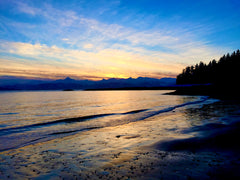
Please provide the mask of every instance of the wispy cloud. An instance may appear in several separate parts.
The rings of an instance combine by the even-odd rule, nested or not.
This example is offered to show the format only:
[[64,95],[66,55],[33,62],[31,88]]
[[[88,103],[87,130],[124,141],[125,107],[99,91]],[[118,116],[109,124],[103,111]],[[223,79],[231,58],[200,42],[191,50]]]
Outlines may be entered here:
[[95,46],[94,45],[89,43],[87,44],[86,44],[82,47],[85,49],[91,49]]
[[[18,9],[24,13],[28,13],[35,12],[35,15],[43,16],[44,20],[44,24],[40,24],[36,27],[35,25],[36,33],[30,31],[24,22],[20,28],[21,24],[22,23],[18,23],[18,28],[25,36],[29,36],[29,40],[33,37],[42,41],[46,40],[47,38],[52,39],[53,43],[57,44],[60,41],[67,42],[79,48],[86,44],[86,41],[97,44],[98,43],[104,44],[109,48],[114,43],[123,44],[127,44],[131,46],[157,46],[172,49],[173,44],[175,49],[179,45],[183,46],[187,43],[191,42],[198,41],[196,36],[194,36],[193,27],[197,26],[197,24],[188,24],[192,28],[187,28],[183,29],[176,26],[168,28],[168,24],[166,22],[164,28],[153,29],[147,30],[140,30],[131,28],[116,24],[109,24],[103,23],[97,20],[85,17],[73,11],[67,10],[61,10],[53,8],[50,4],[44,4],[43,8],[32,7],[23,3],[19,3]],[[198,24],[198,29],[201,27]],[[47,33],[40,33],[45,31]]]
[[[0,53],[5,53],[5,57],[3,54],[1,61],[5,68],[11,69],[11,67],[16,67],[28,69],[31,67],[35,67],[44,71],[49,71],[49,75],[54,73],[50,71],[56,71],[60,70],[62,73],[65,72],[65,74],[71,74],[71,72],[75,72],[80,77],[84,75],[90,75],[91,74],[95,76],[99,75],[99,77],[106,77],[105,73],[110,74],[115,74],[116,77],[121,76],[136,77],[141,75],[141,73],[151,72],[151,76],[157,77],[157,73],[159,77],[168,76],[175,76],[179,69],[179,65],[173,64],[167,65],[169,64],[158,62],[156,61],[156,57],[152,56],[142,55],[137,54],[114,49],[106,49],[96,52],[89,52],[77,50],[72,50],[61,48],[55,46],[49,47],[46,45],[36,44],[34,45],[26,43],[20,43],[6,42],[0,45]],[[13,58],[10,56],[18,56],[18,58]],[[158,74],[162,74],[161,76]]]
[[[28,22],[5,18],[3,28],[8,29],[2,32],[2,38],[0,46],[0,63],[5,65],[0,68],[2,74],[9,72],[33,75],[45,76],[50,73],[52,77],[62,76],[60,74],[82,77],[100,78],[113,76],[114,77],[126,77],[149,76],[153,77],[176,76],[186,65],[195,63],[201,60],[209,60],[216,59],[226,51],[218,47],[212,47],[209,42],[202,40],[200,35],[195,33],[197,28],[202,28],[201,32],[208,33],[211,29],[207,26],[196,23],[189,24],[185,24],[184,28],[170,25],[167,21],[162,22],[152,28],[146,29],[138,29],[120,24],[103,22],[93,18],[87,17],[80,12],[55,8],[51,5],[43,2],[41,7],[37,7],[30,3],[24,1],[20,1],[16,3],[15,10],[19,13],[30,16],[31,20]],[[4,35],[9,35],[9,31],[18,33],[23,39],[22,41],[14,42],[14,37],[8,39],[4,39]],[[120,3],[117,1],[110,6],[107,6],[100,13],[109,12],[111,6],[115,6]]]
[[42,11],[38,8],[37,8],[30,6],[29,5],[25,3],[20,1],[16,1],[16,4],[18,8],[17,8],[19,12],[25,13],[33,16],[40,13]]

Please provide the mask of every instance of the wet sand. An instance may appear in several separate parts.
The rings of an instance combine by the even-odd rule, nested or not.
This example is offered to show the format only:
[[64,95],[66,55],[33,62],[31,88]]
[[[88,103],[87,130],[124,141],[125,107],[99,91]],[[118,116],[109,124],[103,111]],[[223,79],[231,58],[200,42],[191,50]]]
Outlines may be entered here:
[[175,149],[176,142],[180,144],[190,139],[198,137],[199,131],[195,131],[184,133],[184,131],[189,130],[193,127],[186,117],[186,109],[182,108],[156,116],[143,121],[134,122],[127,124],[114,127],[109,127],[82,132],[72,135],[52,140],[2,152],[0,154],[0,179],[98,179],[227,179],[239,179],[240,157],[238,149],[222,149],[206,148],[193,150],[187,146],[181,145],[182,149]]

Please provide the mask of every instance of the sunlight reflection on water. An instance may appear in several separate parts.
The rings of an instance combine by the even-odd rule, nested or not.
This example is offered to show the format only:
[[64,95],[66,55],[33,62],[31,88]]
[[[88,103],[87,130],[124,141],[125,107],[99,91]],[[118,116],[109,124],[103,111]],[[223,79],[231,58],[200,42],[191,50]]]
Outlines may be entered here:
[[1,104],[0,125],[0,138],[7,141],[11,144],[20,144],[37,139],[46,138],[53,138],[53,136],[65,135],[81,131],[89,130],[93,128],[100,128],[110,126],[114,126],[142,120],[152,117],[165,112],[171,111],[183,104],[197,100],[201,97],[184,96],[162,95],[170,91],[74,91],[68,92],[64,91],[40,91],[38,92],[18,92],[0,93]]
[[184,98],[176,96],[163,96],[162,94],[168,91],[75,91],[71,92],[51,91],[44,91],[42,92],[20,92],[0,93],[1,105],[0,104],[1,113],[5,115],[0,117],[0,122],[3,123],[3,122],[18,126],[19,125],[23,125],[40,122],[73,117],[77,117],[105,113],[121,113],[141,109],[148,109],[158,106],[166,107],[171,105],[175,105],[189,100],[189,98]]

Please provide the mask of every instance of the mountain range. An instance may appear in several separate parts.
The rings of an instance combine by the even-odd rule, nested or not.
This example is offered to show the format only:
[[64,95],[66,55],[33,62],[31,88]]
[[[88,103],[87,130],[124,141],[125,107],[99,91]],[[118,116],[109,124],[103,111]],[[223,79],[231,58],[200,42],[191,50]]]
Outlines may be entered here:
[[128,88],[143,88],[166,87],[172,87],[176,85],[176,79],[174,78],[165,78],[159,79],[144,77],[133,78],[123,79],[118,79],[114,78],[108,79],[103,79],[98,81],[88,80],[76,80],[69,77],[62,79],[55,80],[43,79],[37,80],[39,79],[30,79],[22,78],[11,76],[1,76],[0,79],[0,90],[56,90],[73,89],[77,90],[92,89],[105,89]]

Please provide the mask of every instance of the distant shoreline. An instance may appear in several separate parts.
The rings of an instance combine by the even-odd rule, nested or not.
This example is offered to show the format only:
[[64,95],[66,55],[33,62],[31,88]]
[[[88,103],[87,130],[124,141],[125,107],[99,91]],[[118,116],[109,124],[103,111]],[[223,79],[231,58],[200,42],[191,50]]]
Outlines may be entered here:
[[189,84],[189,85],[176,86],[162,87],[135,87],[115,88],[103,88],[87,89],[83,90],[86,91],[116,91],[133,90],[137,90],[135,91],[142,90],[175,90],[172,92],[166,93],[166,95],[183,95],[202,96],[208,96],[213,98],[224,99],[236,100],[240,100],[240,88],[237,86],[217,86],[210,84],[201,84],[193,85]]
[[240,88],[236,85],[226,85],[218,86],[210,84],[189,84],[187,85],[170,86],[154,87],[131,87],[111,88],[97,88],[77,89],[72,88],[66,89],[61,89],[55,90],[57,89],[51,90],[28,90],[8,89],[10,90],[4,89],[4,90],[0,88],[0,92],[11,91],[11,92],[18,91],[144,91],[165,90],[173,90],[173,92],[166,93],[166,95],[181,95],[202,96],[208,96],[213,98],[222,99],[236,100],[240,100]]
[[123,90],[176,90],[176,87],[126,87],[124,88],[102,88],[88,89],[83,90],[85,91],[108,91]]

